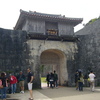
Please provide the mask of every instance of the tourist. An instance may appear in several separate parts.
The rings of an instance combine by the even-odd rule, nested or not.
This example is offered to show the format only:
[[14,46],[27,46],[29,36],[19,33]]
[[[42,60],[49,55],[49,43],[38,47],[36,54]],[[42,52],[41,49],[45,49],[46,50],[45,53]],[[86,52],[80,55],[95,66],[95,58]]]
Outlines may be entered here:
[[50,73],[48,72],[46,76],[47,86],[48,87],[49,87],[50,81]]
[[54,87],[56,87],[57,89],[58,85],[58,76],[55,70],[54,71]]
[[10,80],[9,78],[11,90],[11,94],[14,94],[16,91],[16,86],[17,80],[16,76],[15,76],[11,74],[10,75]]
[[32,73],[30,68],[28,68],[27,71],[28,72],[27,76],[28,88],[30,93],[30,97],[29,100],[33,100],[33,93],[32,89],[33,79],[34,77]]
[[25,76],[21,70],[19,74],[17,77],[19,85],[20,91],[20,93],[24,93],[24,86]]
[[79,91],[83,91],[83,89],[84,77],[81,71],[79,71],[78,83]]
[[94,83],[95,85],[95,81],[94,77],[95,79],[95,75],[92,70],[89,75],[90,81],[90,87],[91,91],[95,92],[94,91],[95,86]]
[[50,88],[54,88],[54,75],[51,71],[50,76]]
[[79,76],[78,69],[75,73],[75,82],[76,90],[78,90],[78,78]]
[[1,72],[0,82],[0,86],[1,98],[2,100],[6,100],[6,95],[8,84],[7,82],[8,78],[7,79],[6,75],[4,71],[2,74]]

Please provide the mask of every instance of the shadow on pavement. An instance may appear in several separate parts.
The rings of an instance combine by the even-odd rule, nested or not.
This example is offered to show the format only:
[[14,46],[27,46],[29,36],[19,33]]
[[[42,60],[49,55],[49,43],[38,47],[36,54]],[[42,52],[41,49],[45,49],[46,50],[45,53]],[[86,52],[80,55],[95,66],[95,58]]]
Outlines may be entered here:
[[[59,86],[59,88],[55,88],[51,89],[53,88],[49,88],[46,86],[42,86],[42,89],[37,91],[39,91],[39,92],[46,96],[50,98],[55,98],[60,97],[71,96],[80,95],[91,94],[94,92],[91,92],[89,88],[84,88],[84,90],[83,91],[79,91],[74,88],[76,87],[65,87]],[[100,92],[96,91],[93,93],[100,93]]]
[[[18,99],[11,99],[9,95],[7,95],[7,99],[5,100],[20,100]],[[0,98],[0,100],[1,100],[1,99]]]

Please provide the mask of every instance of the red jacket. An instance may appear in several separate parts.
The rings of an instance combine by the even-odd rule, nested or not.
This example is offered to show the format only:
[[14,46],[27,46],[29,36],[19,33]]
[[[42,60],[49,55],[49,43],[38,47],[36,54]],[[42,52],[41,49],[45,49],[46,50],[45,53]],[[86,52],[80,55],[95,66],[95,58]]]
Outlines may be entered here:
[[14,84],[18,82],[16,77],[15,76],[11,76],[10,79],[10,84]]

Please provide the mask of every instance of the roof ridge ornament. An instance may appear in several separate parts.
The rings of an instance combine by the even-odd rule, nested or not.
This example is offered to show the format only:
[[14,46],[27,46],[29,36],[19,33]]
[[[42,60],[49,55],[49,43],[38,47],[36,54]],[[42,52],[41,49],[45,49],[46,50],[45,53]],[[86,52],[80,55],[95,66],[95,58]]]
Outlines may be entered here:
[[21,12],[24,10],[20,9],[20,13]]

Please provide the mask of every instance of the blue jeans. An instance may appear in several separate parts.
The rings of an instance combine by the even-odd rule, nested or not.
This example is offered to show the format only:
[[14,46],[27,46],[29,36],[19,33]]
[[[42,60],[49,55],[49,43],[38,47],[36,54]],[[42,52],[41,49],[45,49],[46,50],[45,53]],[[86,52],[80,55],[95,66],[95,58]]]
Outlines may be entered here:
[[11,84],[11,93],[15,93],[16,91],[16,82],[15,84]]
[[79,91],[83,91],[83,82],[79,82]]
[[5,88],[0,89],[1,97],[1,99],[6,99],[6,95],[7,87],[3,87]]

